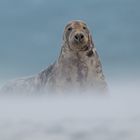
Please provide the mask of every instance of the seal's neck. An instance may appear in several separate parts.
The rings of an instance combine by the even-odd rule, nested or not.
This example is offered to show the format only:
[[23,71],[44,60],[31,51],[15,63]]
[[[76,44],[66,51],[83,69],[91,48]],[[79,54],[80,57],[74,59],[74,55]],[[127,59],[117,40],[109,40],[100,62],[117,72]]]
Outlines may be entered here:
[[58,63],[63,61],[66,60],[66,61],[69,60],[70,61],[71,59],[71,61],[84,59],[88,57],[92,57],[94,55],[93,52],[93,46],[88,46],[90,47],[86,49],[88,50],[81,51],[77,51],[73,50],[69,47],[67,43],[64,43],[61,50],[60,57],[59,55]]

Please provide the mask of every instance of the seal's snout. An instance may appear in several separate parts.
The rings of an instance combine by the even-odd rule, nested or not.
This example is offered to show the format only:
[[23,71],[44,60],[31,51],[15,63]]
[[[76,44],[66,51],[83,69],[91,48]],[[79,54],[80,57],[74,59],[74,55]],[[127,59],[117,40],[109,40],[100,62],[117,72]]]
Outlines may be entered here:
[[67,42],[69,47],[70,47],[70,49],[77,51],[85,50],[90,47],[86,47],[89,46],[90,40],[89,30],[87,26],[84,22],[80,21],[73,21],[69,23],[68,23],[65,28],[64,32],[64,36],[63,36],[65,40],[64,42]]
[[77,42],[82,42],[84,39],[84,34],[82,33],[76,33],[74,37],[74,40]]

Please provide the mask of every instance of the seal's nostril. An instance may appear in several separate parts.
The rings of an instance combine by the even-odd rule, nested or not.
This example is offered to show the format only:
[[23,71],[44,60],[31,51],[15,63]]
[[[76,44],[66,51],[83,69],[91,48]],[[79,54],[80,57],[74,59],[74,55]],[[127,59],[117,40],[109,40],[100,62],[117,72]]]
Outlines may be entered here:
[[83,39],[84,37],[85,36],[81,34],[80,38]]
[[76,41],[81,41],[84,37],[84,35],[80,33],[81,34],[76,34],[74,37]]
[[79,39],[78,35],[75,35],[75,39],[78,40],[79,40]]

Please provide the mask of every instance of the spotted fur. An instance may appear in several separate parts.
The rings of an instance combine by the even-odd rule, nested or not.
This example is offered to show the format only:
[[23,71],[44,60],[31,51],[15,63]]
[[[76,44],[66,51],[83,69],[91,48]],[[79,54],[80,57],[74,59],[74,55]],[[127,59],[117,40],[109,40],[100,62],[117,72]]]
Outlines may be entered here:
[[[88,91],[92,93],[97,92],[95,91],[106,92],[107,90],[107,86],[104,75],[103,74],[101,63],[93,42],[92,39],[90,32],[87,26],[84,22],[80,21],[72,21],[66,25],[63,36],[63,39],[61,51],[58,59],[55,63],[35,76],[28,78],[20,79],[13,82],[13,81],[3,87],[3,91],[6,92],[12,92],[10,91],[17,92],[28,92],[32,93],[42,91],[48,91],[52,93],[70,93],[75,92],[84,93]],[[82,40],[80,43],[75,41],[74,37],[78,34],[82,34]]]

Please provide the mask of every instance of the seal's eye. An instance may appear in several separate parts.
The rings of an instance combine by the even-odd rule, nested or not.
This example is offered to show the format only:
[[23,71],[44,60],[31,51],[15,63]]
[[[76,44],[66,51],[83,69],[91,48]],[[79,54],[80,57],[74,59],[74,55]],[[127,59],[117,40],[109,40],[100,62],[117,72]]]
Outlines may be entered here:
[[85,31],[87,29],[84,25],[83,28]]
[[70,27],[69,26],[68,31],[71,31],[72,29],[72,27]]

